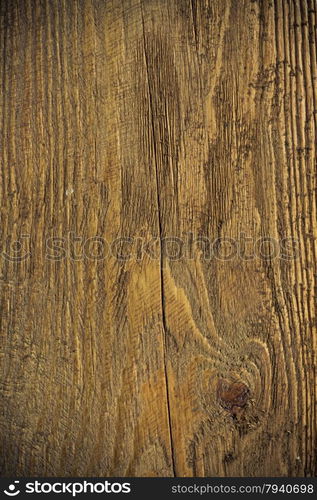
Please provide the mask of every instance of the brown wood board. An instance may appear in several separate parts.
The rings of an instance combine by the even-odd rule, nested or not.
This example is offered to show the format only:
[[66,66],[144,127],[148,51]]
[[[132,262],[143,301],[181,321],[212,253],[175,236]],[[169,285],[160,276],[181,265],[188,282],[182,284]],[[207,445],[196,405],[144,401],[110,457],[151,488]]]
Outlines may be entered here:
[[0,305],[1,323],[0,364],[0,475],[67,476],[307,476],[316,475],[316,244],[317,240],[316,171],[316,21],[317,3],[313,0],[4,0],[0,1],[1,162],[0,201],[1,216]]

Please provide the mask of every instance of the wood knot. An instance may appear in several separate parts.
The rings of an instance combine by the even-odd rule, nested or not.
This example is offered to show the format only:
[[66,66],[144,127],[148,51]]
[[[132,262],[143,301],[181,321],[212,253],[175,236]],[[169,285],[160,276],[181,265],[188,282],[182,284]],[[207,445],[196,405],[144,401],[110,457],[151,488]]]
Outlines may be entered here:
[[226,379],[219,379],[217,386],[217,398],[221,406],[226,410],[230,412],[233,417],[236,417],[241,414],[242,409],[245,407],[248,402],[250,395],[250,391],[246,384],[242,382],[238,381],[230,381]]

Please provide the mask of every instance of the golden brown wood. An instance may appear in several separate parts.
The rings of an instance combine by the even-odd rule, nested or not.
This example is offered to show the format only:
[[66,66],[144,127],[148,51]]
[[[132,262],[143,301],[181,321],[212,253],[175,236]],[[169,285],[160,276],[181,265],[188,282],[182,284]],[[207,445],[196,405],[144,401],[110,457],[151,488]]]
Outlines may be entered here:
[[[0,465],[1,475],[110,476],[309,476],[316,474],[316,243],[317,239],[316,174],[316,0],[1,0],[1,8],[1,227]],[[295,258],[284,256],[219,258],[244,235],[253,243],[268,236],[278,242],[290,237],[297,246]],[[113,245],[105,258],[95,258],[103,242]],[[206,239],[215,243],[213,256],[206,254]],[[52,237],[63,238],[57,246],[52,260]],[[18,239],[22,245],[20,250],[9,245]],[[142,241],[149,243],[150,250],[142,252]],[[181,259],[173,258],[181,248]]]

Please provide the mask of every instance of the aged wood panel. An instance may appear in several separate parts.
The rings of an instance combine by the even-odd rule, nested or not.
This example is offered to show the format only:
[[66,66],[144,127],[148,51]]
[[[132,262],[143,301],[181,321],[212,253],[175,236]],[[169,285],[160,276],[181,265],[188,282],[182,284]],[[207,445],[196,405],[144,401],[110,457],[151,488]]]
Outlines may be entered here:
[[316,252],[317,230],[316,179],[316,0],[1,0],[1,230],[0,475],[113,476],[307,476],[316,475]]

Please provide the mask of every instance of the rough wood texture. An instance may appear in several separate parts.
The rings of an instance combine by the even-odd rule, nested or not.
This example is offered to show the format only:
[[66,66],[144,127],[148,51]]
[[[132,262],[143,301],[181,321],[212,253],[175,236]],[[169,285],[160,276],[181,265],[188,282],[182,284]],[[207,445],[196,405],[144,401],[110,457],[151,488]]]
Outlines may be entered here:
[[[307,476],[316,474],[316,180],[316,0],[1,0],[1,247],[0,441],[1,475],[200,476]],[[164,237],[185,238],[191,233],[193,237],[239,239],[242,232],[254,241],[268,236],[278,241],[291,237],[298,243],[296,258],[206,258],[203,242],[186,245],[195,251],[179,259],[170,258]],[[156,238],[154,256],[147,252],[124,260],[110,252],[105,259],[95,259],[96,245],[82,258],[80,239],[75,254],[57,249],[55,261],[46,254],[49,237],[89,239],[97,236],[111,242],[119,238]],[[26,259],[10,258],[21,254],[9,244],[17,239],[30,254]],[[131,251],[130,239],[117,244],[121,253]]]

